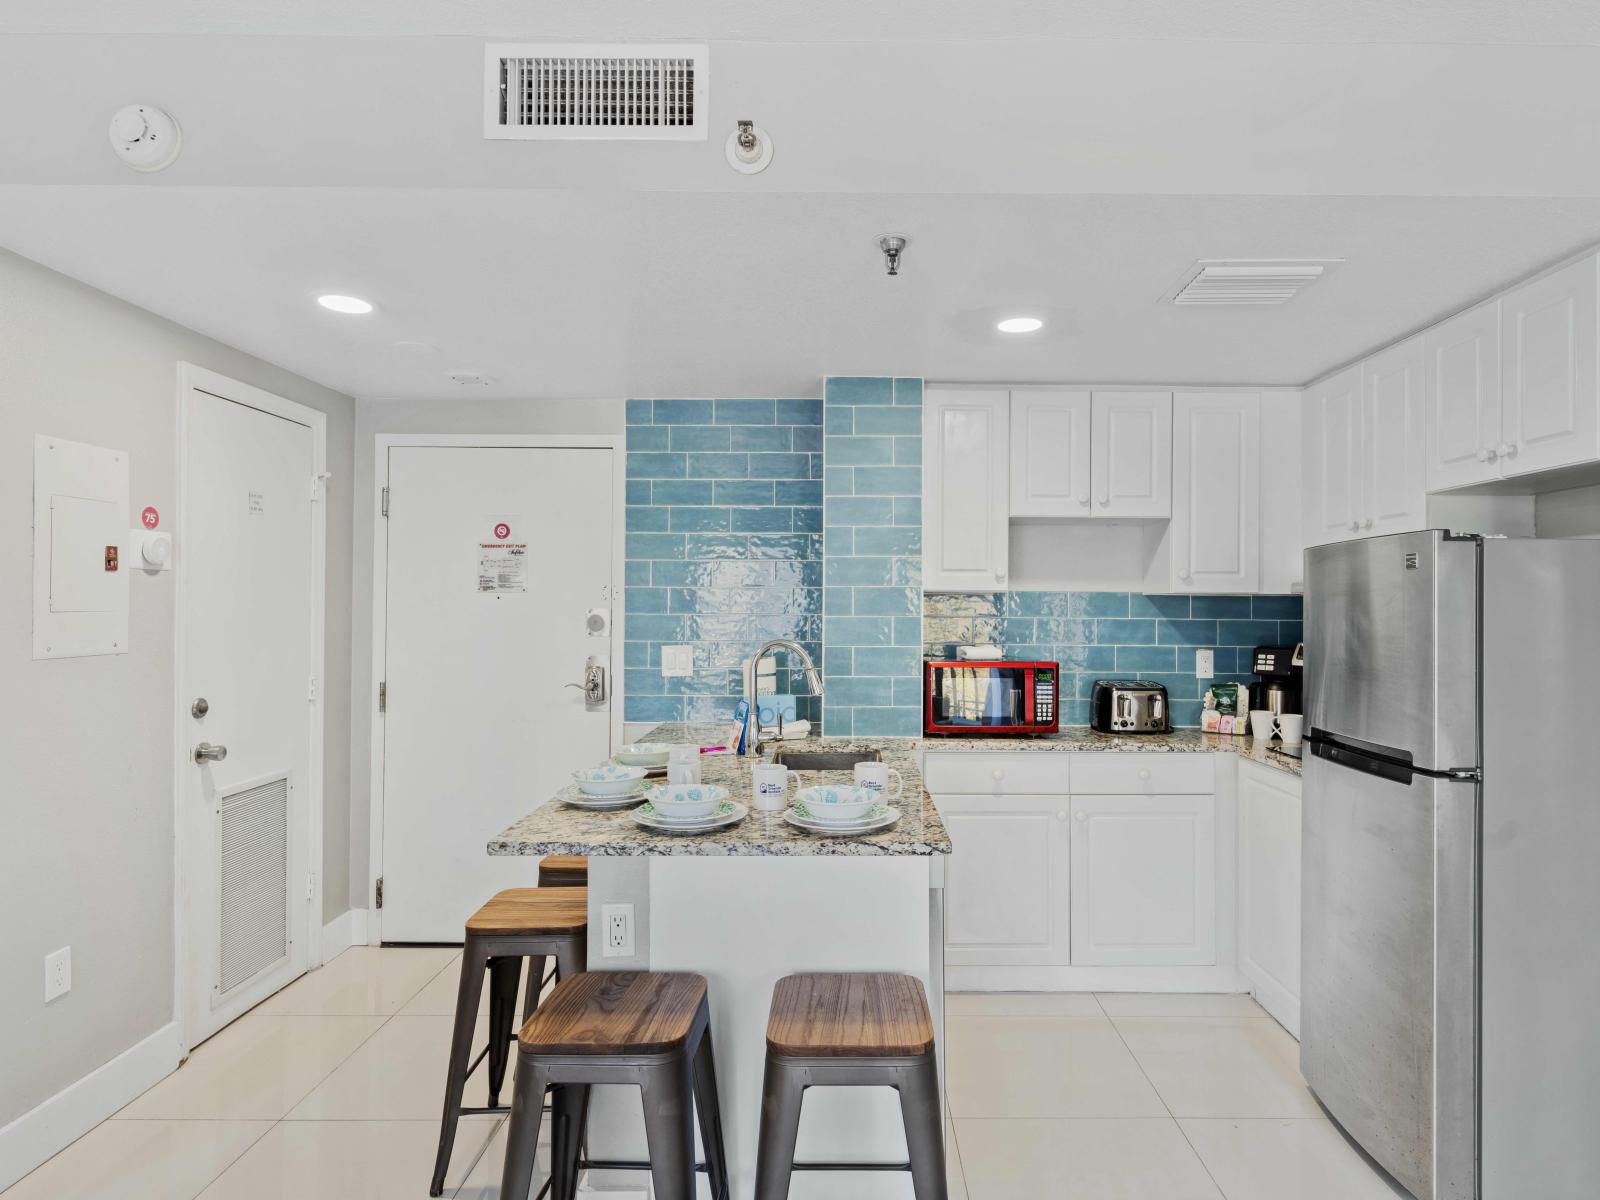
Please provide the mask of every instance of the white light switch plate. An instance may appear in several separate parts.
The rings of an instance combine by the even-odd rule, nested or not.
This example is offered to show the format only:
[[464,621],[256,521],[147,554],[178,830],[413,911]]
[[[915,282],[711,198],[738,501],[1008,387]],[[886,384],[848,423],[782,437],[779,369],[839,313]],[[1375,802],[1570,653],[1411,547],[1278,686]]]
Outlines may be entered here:
[[1214,653],[1211,649],[1196,650],[1195,661],[1195,672],[1197,679],[1205,680],[1214,678]]
[[688,677],[693,675],[693,647],[689,645],[666,645],[661,648],[661,673],[663,677]]

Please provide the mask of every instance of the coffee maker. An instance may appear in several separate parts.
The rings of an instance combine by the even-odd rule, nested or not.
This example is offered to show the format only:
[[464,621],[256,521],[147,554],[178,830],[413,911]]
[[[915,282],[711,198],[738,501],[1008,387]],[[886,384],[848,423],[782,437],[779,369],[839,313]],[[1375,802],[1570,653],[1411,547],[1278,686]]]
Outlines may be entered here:
[[1302,714],[1304,648],[1302,643],[1294,645],[1266,645],[1256,647],[1253,653],[1251,670],[1258,678],[1249,688],[1251,710],[1268,710],[1276,714]]

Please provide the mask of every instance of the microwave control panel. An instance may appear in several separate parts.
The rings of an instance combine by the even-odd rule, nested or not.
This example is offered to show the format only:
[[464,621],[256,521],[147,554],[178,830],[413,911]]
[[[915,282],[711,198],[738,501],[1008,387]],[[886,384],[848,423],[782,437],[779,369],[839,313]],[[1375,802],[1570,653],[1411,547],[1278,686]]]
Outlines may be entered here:
[[1051,723],[1054,719],[1056,700],[1055,673],[1049,670],[1039,670],[1035,676],[1035,718],[1040,723]]

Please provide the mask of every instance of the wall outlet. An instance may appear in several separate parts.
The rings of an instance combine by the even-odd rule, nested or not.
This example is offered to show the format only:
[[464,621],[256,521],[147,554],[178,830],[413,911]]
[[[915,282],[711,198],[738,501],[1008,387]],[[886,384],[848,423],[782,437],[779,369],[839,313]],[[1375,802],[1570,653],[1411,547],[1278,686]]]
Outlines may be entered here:
[[71,990],[71,949],[68,945],[46,956],[44,962],[44,999],[46,1004]]
[[1214,653],[1211,649],[1196,650],[1195,661],[1195,672],[1197,679],[1214,679]]
[[689,645],[666,645],[661,648],[661,673],[663,677],[690,677],[693,673],[693,647]]
[[631,957],[635,954],[634,923],[634,906],[630,904],[607,904],[602,906],[603,957]]

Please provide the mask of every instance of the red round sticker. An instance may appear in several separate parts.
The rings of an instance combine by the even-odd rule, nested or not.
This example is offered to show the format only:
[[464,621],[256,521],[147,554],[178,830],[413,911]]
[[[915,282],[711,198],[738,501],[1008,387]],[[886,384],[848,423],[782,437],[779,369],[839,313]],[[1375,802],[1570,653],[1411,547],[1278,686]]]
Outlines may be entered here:
[[494,529],[494,534],[496,538],[504,540],[509,537],[511,531],[509,525],[505,523],[498,523]]
[[147,506],[142,510],[141,521],[144,528],[149,529],[156,529],[159,524],[159,512],[154,506]]

